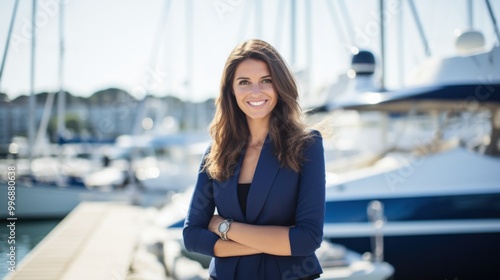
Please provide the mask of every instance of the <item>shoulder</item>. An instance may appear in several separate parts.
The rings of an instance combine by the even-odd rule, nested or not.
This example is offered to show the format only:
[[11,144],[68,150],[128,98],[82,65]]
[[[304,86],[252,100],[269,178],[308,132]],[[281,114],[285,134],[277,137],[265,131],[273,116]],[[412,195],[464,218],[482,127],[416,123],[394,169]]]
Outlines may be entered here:
[[213,145],[213,141],[211,141],[207,146],[207,147],[204,154],[206,155],[210,153],[211,150]]
[[318,145],[322,145],[323,139],[322,135],[321,134],[318,130],[310,129],[308,129],[307,132],[308,135],[307,140],[307,145],[308,147]]
[[316,140],[317,139],[322,140],[322,136],[320,132],[320,131],[313,129],[308,129],[307,132],[312,138]]
[[201,157],[201,167],[200,171],[202,171],[206,172],[205,166],[206,168],[207,161],[209,161],[209,159],[212,147],[213,142],[210,142],[207,147],[205,151]]
[[308,135],[304,148],[304,154],[309,160],[312,156],[313,157],[318,154],[322,154],[324,150],[323,149],[323,139],[321,134],[318,130],[310,129],[307,131]]

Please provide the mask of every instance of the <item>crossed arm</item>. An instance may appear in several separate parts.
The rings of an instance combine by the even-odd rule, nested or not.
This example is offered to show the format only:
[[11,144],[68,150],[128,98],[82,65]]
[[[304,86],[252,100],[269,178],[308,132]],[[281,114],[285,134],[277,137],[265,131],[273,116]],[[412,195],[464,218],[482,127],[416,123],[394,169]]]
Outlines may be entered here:
[[[227,241],[220,239],[215,243],[214,250],[215,256],[222,257],[249,255],[263,253],[282,256],[291,256],[291,250],[289,236],[289,227],[283,226],[265,226],[246,224],[237,222],[233,222],[227,235],[229,240]],[[214,215],[209,224],[208,229],[215,234],[219,234],[218,229],[218,225],[225,219],[218,215]]]

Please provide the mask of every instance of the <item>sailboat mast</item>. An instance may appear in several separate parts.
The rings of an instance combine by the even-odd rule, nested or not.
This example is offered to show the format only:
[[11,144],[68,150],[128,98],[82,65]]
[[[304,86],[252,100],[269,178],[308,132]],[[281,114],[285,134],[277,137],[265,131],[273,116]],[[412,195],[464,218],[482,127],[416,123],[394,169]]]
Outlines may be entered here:
[[381,67],[380,88],[383,92],[385,89],[385,41],[385,37],[384,16],[384,0],[379,0],[380,10],[380,47]]
[[305,23],[305,47],[306,63],[307,67],[306,71],[306,86],[307,86],[306,90],[307,98],[309,102],[311,101],[313,89],[312,85],[312,81],[313,57],[312,49],[313,43],[313,39],[312,32],[313,34],[312,23],[312,13],[311,9],[312,1],[307,1],[304,3]]
[[64,139],[65,123],[65,108],[66,98],[64,90],[64,36],[64,5],[62,0],[59,4],[59,66],[58,76],[59,88],[58,100],[57,121],[57,129],[58,143],[61,145]]
[[28,155],[29,169],[28,167],[30,177],[32,177],[32,171],[31,166],[33,159],[33,152],[35,132],[35,97],[34,93],[35,65],[35,58],[36,36],[36,24],[37,0],[32,0],[32,23],[31,27],[32,31],[31,46],[30,74],[30,95],[29,100],[28,123]]
[[398,23],[397,27],[398,39],[398,74],[398,87],[402,87],[404,83],[405,58],[404,37],[404,22],[403,10],[404,12],[403,5],[403,0],[398,0]]
[[255,22],[255,38],[259,38],[259,40],[262,36],[262,5],[261,0],[255,0],[254,14]]
[[1,86],[2,76],[9,48],[10,44],[10,41],[14,24],[17,13],[18,5],[20,0],[16,0],[13,10],[12,15],[11,21],[9,27],[7,38],[4,50],[3,58],[2,59],[2,63],[0,67],[0,93],[1,91]]
[[187,116],[188,130],[194,130],[198,128],[199,120],[199,113],[196,109],[195,101],[190,97],[194,95],[193,75],[194,71],[193,66],[193,57],[194,53],[193,51],[194,33],[193,24],[194,14],[194,9],[193,0],[186,0],[185,3],[185,10],[186,30],[185,34],[186,46],[186,83],[187,99],[189,108]]
[[473,29],[473,5],[472,0],[468,0],[467,2],[468,22],[469,29]]
[[291,43],[290,41],[291,52],[290,57],[291,55],[290,62],[292,68],[296,66],[295,64],[296,52],[296,0],[291,0],[291,12],[290,16],[291,22],[291,28],[290,37]]

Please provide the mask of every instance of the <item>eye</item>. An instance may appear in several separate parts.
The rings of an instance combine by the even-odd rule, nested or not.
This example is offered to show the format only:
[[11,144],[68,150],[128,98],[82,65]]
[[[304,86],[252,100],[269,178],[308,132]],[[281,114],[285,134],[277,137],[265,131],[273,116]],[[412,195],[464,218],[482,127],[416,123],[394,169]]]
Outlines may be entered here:
[[249,81],[247,80],[240,80],[238,84],[241,85],[248,85],[249,83]]
[[262,83],[272,83],[272,80],[269,78],[267,79],[262,80]]

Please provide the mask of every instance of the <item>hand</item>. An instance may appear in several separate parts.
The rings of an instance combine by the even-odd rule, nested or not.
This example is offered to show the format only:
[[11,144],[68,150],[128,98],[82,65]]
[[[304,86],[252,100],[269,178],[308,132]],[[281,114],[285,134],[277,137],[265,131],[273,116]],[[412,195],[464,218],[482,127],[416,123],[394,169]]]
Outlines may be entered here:
[[218,227],[221,222],[225,220],[224,218],[218,215],[214,215],[211,219],[209,223],[208,228],[210,231],[216,233],[217,235],[221,235],[220,234],[218,230]]

